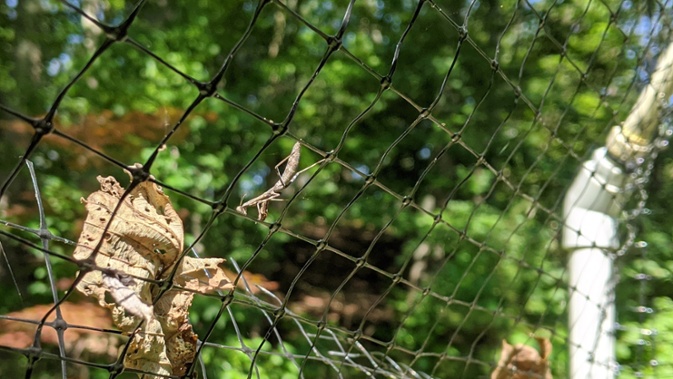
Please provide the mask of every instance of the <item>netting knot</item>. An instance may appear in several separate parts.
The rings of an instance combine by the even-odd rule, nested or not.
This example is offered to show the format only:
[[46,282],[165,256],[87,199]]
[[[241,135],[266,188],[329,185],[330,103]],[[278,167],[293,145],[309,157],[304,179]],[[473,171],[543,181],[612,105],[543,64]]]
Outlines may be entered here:
[[234,299],[234,293],[233,291],[229,291],[224,295],[219,298],[222,303],[222,306],[226,306],[232,303]]
[[123,363],[118,361],[108,367],[108,373],[109,371],[111,378],[120,374],[124,371],[124,367]]
[[462,25],[458,28],[459,38],[461,42],[465,40],[468,36],[468,31],[464,24]]
[[195,84],[198,90],[200,95],[206,97],[212,96],[215,93],[216,89],[216,84],[218,80],[217,78],[209,82],[196,82]]
[[333,51],[337,51],[341,46],[342,45],[342,41],[339,39],[333,36],[329,36],[331,37],[328,37],[326,41],[327,41],[329,50],[333,52]]
[[33,362],[38,360],[40,357],[42,351],[41,347],[37,346],[30,346],[24,350],[24,355],[28,358],[29,362]]
[[371,174],[367,176],[365,180],[365,186],[367,186],[367,187],[371,185],[375,182],[376,178],[376,176],[372,174]]
[[287,123],[279,123],[273,122],[271,125],[272,130],[275,136],[276,135],[282,135],[286,133],[288,129],[288,127]]
[[39,229],[36,234],[39,238],[43,240],[51,240],[55,237],[54,236],[48,229]]
[[129,174],[134,182],[139,183],[147,181],[150,177],[150,173],[144,169],[143,165],[139,163],[135,163],[135,164],[127,166],[126,170]]
[[329,150],[331,151],[326,152],[323,159],[324,161],[329,163],[334,161],[336,157],[336,154],[334,150]]
[[41,136],[48,134],[52,132],[54,128],[53,122],[52,122],[51,118],[43,118],[45,119],[38,120],[33,123],[33,127],[36,133],[37,134]]
[[85,273],[97,268],[97,267],[94,260],[95,253],[99,250],[94,250],[89,258],[84,259],[77,261],[77,264],[79,268],[80,272],[80,276],[81,276]]
[[68,328],[68,324],[63,319],[57,318],[51,324],[51,325],[55,330],[60,331],[64,331]]
[[172,281],[171,280],[167,280],[163,279],[165,280],[160,280],[154,284],[156,284],[156,289],[158,290],[158,294],[156,298],[156,300],[166,292],[172,288],[174,286]]
[[275,222],[269,225],[269,233],[275,233],[279,231],[282,225],[280,222]]
[[279,308],[273,312],[275,319],[280,319],[284,317],[286,313],[286,311],[284,307],[280,307],[282,308]]
[[212,204],[212,209],[216,216],[224,212],[225,211],[227,207],[225,203],[223,202],[219,201]]
[[389,89],[392,83],[392,80],[389,74],[386,76],[382,77],[380,82],[381,86],[381,90],[382,92]]
[[106,37],[111,40],[117,42],[123,42],[128,36],[127,34],[128,28],[126,27],[117,26],[119,27],[110,28],[106,28],[105,33]]

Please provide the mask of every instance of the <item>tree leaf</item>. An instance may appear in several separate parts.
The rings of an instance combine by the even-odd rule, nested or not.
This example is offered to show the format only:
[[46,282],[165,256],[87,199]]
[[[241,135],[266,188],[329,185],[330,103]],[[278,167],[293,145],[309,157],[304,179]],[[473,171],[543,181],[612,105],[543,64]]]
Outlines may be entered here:
[[[85,260],[93,258],[94,268],[84,273],[76,289],[88,296],[96,298],[101,306],[111,309],[114,322],[123,332],[132,333],[131,347],[124,360],[125,366],[159,375],[183,375],[195,356],[198,337],[189,323],[189,311],[195,292],[204,293],[220,289],[233,289],[233,285],[219,266],[225,260],[213,258],[203,259],[187,257],[179,260],[183,249],[183,224],[170,202],[159,186],[149,181],[140,183],[121,201],[125,191],[113,177],[105,178],[98,176],[102,189],[91,194],[84,202],[88,212],[74,255],[76,259]],[[175,288],[168,290],[154,304],[154,298],[159,292],[156,282],[175,277],[175,284],[187,290]],[[108,304],[105,294],[110,294],[114,302]]]

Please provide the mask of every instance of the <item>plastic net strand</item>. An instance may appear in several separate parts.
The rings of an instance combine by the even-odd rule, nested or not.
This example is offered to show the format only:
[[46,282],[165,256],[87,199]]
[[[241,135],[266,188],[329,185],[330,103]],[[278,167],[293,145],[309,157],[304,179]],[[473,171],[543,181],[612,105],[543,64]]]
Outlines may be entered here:
[[[658,73],[671,40],[673,2],[657,0],[640,1],[328,1],[272,0],[225,2],[7,0],[0,5],[0,167],[0,372],[2,377],[56,378],[574,378],[571,352],[598,349],[572,339],[570,299],[577,296],[615,322],[596,333],[614,336],[614,359],[595,363],[624,378],[673,376],[671,266],[670,207],[673,161],[666,147],[671,134],[669,82]],[[564,201],[579,173],[603,150],[625,180],[621,188],[599,182],[615,212],[615,246],[595,245],[613,265],[603,303],[572,281],[566,232],[587,238],[585,229],[570,222]],[[657,89],[650,113],[632,122],[648,88]],[[599,278],[598,268],[586,265],[580,275]],[[600,182],[600,167],[586,175]]]

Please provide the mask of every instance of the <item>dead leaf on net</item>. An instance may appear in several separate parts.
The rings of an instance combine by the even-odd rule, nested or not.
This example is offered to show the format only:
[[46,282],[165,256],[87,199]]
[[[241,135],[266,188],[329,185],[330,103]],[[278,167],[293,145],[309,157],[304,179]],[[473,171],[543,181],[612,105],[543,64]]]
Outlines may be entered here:
[[[218,258],[202,258],[184,257],[176,269],[174,284],[178,287],[190,290],[171,289],[158,301],[155,307],[155,315],[164,327],[164,334],[169,337],[167,345],[167,355],[170,361],[176,366],[186,365],[193,361],[194,353],[197,347],[197,337],[188,321],[188,310],[192,303],[195,292],[206,294],[218,290],[229,290],[234,288],[232,284],[220,266],[225,260]],[[179,375],[185,373],[180,371]]]
[[534,337],[538,343],[540,348],[539,352],[533,347],[522,344],[511,345],[505,340],[502,341],[502,347],[501,356],[497,366],[491,375],[491,379],[531,379],[535,378],[544,379],[552,379],[552,376],[548,359],[552,350],[552,345],[549,339],[538,337]]
[[225,288],[229,289],[231,285],[230,281],[226,276],[223,268],[219,267],[225,260],[217,258],[201,258],[185,257],[176,271],[176,284],[184,288],[205,294],[210,293],[219,289]]
[[[175,268],[174,285],[201,293],[234,288],[219,265],[225,260],[215,258],[201,259],[185,257],[175,266],[183,250],[183,225],[169,199],[156,184],[149,182],[140,183],[124,199],[114,215],[124,190],[114,178],[98,176],[102,189],[91,194],[84,202],[88,212],[74,255],[75,259],[84,260],[91,256],[100,241],[101,245],[94,258],[95,265],[103,270],[86,271],[76,289],[86,295],[96,298],[100,305],[111,310],[114,322],[122,331],[129,333],[136,332],[124,360],[125,367],[160,375],[183,375],[195,356],[197,336],[189,323],[187,315],[195,293],[175,288],[168,290],[153,306],[154,296],[160,292],[155,282],[170,277],[171,271]],[[106,298],[107,292],[114,301],[110,304]],[[103,230],[110,225],[103,236]]]

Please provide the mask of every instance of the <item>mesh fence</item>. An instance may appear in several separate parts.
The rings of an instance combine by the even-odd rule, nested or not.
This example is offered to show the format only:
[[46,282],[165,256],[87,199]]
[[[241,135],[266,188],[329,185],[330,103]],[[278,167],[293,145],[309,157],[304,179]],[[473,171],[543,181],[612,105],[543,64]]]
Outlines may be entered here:
[[[0,241],[2,249],[0,320],[0,369],[4,377],[49,378],[161,377],[258,378],[322,377],[431,378],[514,378],[501,361],[513,344],[525,344],[525,377],[569,377],[567,254],[558,241],[563,227],[563,196],[584,161],[605,142],[611,128],[625,120],[670,38],[673,7],[670,1],[302,1],[178,2],[156,1],[6,1],[0,5]],[[673,376],[670,223],[672,157],[661,149],[667,138],[667,114],[661,114],[661,132],[648,153],[629,170],[631,197],[621,215],[620,247],[616,250],[616,374],[623,378]]]

